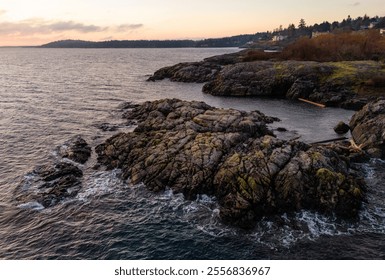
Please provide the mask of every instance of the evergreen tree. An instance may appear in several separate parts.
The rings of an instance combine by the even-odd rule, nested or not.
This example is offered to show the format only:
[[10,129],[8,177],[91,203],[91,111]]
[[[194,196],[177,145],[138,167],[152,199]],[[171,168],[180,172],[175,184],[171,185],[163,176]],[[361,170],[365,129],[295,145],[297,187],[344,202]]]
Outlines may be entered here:
[[301,29],[305,29],[306,27],[306,23],[304,19],[302,18],[299,23],[298,28]]

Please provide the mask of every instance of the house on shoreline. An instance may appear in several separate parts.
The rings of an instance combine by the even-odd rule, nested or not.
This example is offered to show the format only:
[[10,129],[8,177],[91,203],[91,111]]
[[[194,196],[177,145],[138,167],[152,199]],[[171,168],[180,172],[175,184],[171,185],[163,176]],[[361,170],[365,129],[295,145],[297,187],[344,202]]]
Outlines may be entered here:
[[325,32],[321,32],[315,31],[311,33],[313,34],[312,35],[311,38],[315,38],[320,36],[329,34],[330,33],[329,31]]
[[276,35],[274,36],[273,36],[272,40],[273,42],[277,42],[285,40],[289,37],[288,36],[280,35]]

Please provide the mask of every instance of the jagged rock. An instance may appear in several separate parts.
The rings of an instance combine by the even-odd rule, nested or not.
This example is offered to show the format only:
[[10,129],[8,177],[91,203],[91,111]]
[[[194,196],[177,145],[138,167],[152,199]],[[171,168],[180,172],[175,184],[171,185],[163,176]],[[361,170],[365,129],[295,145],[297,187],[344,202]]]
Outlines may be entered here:
[[368,97],[365,98],[359,97],[343,101],[341,104],[341,108],[349,110],[357,111],[360,110],[374,98]]
[[378,158],[385,158],[385,100],[380,100],[378,101],[369,103],[362,109],[355,114],[350,122],[350,126],[352,131],[352,135],[355,142],[358,145],[370,155],[370,156]]
[[104,123],[96,125],[97,128],[102,130],[103,131],[114,131],[118,130],[119,126],[107,123]]
[[240,52],[221,55],[211,57],[207,58],[200,62],[190,62],[180,63],[173,66],[165,67],[158,70],[151,76],[148,79],[148,81],[154,81],[166,79],[170,79],[171,81],[182,82],[194,82],[201,83],[209,81],[214,78],[217,73],[221,70],[222,66],[230,64],[234,64],[242,61],[247,52],[245,50]]
[[334,131],[338,134],[344,134],[348,133],[350,129],[349,125],[348,125],[344,122],[343,121],[339,122],[334,128]]
[[148,81],[152,81],[161,80],[167,78],[172,81],[181,82],[194,82],[201,83],[206,82],[213,78],[213,77],[217,72],[220,68],[219,66],[208,63],[181,63],[174,66],[169,67],[165,67],[155,72],[152,76],[148,78]]
[[16,189],[16,200],[20,203],[34,202],[35,201],[39,203],[46,208],[54,206],[61,201],[67,198],[73,197],[77,194],[81,187],[81,180],[83,173],[79,168],[70,163],[61,162],[53,165],[49,164],[36,167],[19,185]]
[[78,163],[84,164],[89,158],[91,155],[91,149],[90,147],[84,139],[79,136],[76,136],[68,141],[63,145],[59,147],[58,152],[61,157],[70,159]]
[[174,192],[183,193],[187,199],[195,199],[198,194],[216,195],[220,206],[220,216],[225,222],[245,228],[251,228],[260,216],[304,209],[311,209],[326,213],[334,213],[346,217],[353,217],[357,215],[364,195],[364,183],[351,172],[347,158],[340,155],[332,149],[325,147],[310,146],[301,142],[277,140],[265,124],[278,120],[256,111],[248,113],[232,109],[218,109],[201,102],[187,102],[174,99],[148,102],[126,113],[125,118],[138,120],[138,127],[132,132],[118,134],[96,148],[99,164],[110,169],[121,168],[123,178],[130,178],[133,183],[143,182],[150,190],[160,191],[169,186]]
[[117,107],[121,110],[127,110],[132,109],[138,106],[138,105],[132,102],[124,102],[122,103]]
[[[83,175],[82,170],[73,163],[62,161],[58,161],[53,163],[49,163],[45,165],[35,167],[33,171],[27,175],[17,187],[15,191],[16,201],[23,203],[36,202],[47,208],[53,206],[67,198],[70,198],[76,196],[82,186],[81,182]],[[68,158],[79,163],[85,163],[91,155],[91,149],[86,142],[86,141],[79,136],[76,136],[68,141],[63,145],[59,147],[58,154],[63,158],[61,159]]]

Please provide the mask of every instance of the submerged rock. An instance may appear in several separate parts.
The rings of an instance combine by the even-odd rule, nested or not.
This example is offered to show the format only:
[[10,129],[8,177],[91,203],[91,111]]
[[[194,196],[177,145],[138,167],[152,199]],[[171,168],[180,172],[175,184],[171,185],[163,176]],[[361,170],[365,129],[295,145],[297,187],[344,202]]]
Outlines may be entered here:
[[255,111],[249,113],[232,109],[216,109],[202,102],[187,102],[174,99],[148,102],[126,113],[125,118],[138,120],[138,127],[132,132],[118,134],[96,148],[99,163],[109,169],[120,168],[125,179],[130,178],[133,183],[143,182],[150,190],[161,191],[169,187],[175,192],[184,194],[187,199],[195,199],[198,194],[216,195],[220,206],[220,216],[225,222],[245,228],[252,228],[258,218],[267,215],[303,209],[312,209],[325,213],[333,213],[346,217],[356,217],[364,195],[364,183],[350,170],[347,158],[340,155],[332,149],[325,147],[311,146],[300,142],[278,140],[268,128],[267,124],[278,120]]
[[[25,204],[37,202],[45,208],[54,206],[65,199],[76,196],[82,186],[81,182],[83,175],[83,171],[72,162],[59,161],[36,167],[33,171],[25,176],[24,180],[19,184],[15,191],[16,200],[20,203]],[[91,154],[91,150],[86,141],[79,136],[78,136],[68,141],[62,146],[59,149],[59,154],[62,158],[67,158],[80,163],[85,163]]]
[[378,101],[369,103],[361,110],[354,115],[350,123],[353,138],[357,145],[358,145],[372,157],[380,158],[385,159],[385,100],[380,100]]

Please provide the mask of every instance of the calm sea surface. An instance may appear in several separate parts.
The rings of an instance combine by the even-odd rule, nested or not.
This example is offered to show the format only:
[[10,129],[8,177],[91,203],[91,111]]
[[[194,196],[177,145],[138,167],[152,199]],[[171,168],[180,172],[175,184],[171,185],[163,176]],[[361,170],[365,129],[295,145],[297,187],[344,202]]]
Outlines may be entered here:
[[168,190],[161,194],[152,194],[142,185],[132,185],[119,180],[119,169],[108,173],[91,169],[96,162],[95,155],[82,167],[85,175],[82,189],[76,197],[49,209],[41,209],[34,204],[20,205],[13,199],[15,188],[34,166],[55,160],[55,149],[74,135],[82,135],[93,147],[116,133],[103,131],[97,127],[105,123],[117,126],[119,131],[127,131],[118,106],[126,101],[139,102],[164,98],[178,98],[186,100],[202,100],[213,106],[246,110],[259,110],[268,115],[279,117],[282,121],[271,127],[285,127],[295,132],[282,136],[287,138],[300,136],[303,141],[311,142],[337,137],[331,128],[341,120],[348,122],[353,112],[337,109],[320,109],[293,101],[243,98],[223,98],[206,95],[201,92],[201,84],[172,83],[168,81],[146,82],[147,77],[159,68],[184,61],[197,61],[210,56],[238,50],[234,49],[6,49],[0,49],[0,259],[295,259],[299,258],[310,259],[381,259],[385,259],[385,161],[373,161],[362,166],[369,186],[368,200],[358,221],[347,222],[305,211],[292,215],[285,215],[260,221],[253,231],[247,232],[223,225],[218,218],[218,207],[213,197],[201,196],[195,201],[188,201]]

